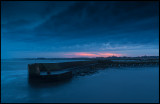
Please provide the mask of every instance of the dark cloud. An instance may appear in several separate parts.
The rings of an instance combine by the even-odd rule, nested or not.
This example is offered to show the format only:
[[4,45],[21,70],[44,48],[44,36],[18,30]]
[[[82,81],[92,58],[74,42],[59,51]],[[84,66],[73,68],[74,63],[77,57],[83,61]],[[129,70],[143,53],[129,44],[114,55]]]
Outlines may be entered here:
[[[77,4],[71,6],[67,9],[55,16],[53,16],[43,24],[39,25],[35,30],[35,31],[39,31],[40,30],[46,32],[46,31],[51,33],[45,35],[50,35],[51,37],[56,35],[56,36],[72,38],[73,37],[78,38],[82,37],[82,38],[90,36],[98,36],[104,33],[108,32],[107,36],[108,35],[112,35],[113,34],[108,34],[113,31],[116,32],[115,36],[119,33],[138,31],[144,31],[150,29],[156,29],[159,27],[158,22],[159,15],[156,6],[158,5],[154,5],[151,3],[138,3],[136,6],[136,3],[125,3],[119,2],[121,3],[107,3],[103,4],[91,3],[75,3]],[[77,34],[77,36],[76,37],[73,35]]]

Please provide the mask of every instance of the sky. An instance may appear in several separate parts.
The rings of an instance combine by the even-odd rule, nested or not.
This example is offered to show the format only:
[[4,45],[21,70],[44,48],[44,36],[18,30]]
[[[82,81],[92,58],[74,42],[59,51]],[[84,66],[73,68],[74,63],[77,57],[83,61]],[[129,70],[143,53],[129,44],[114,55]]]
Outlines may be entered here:
[[1,1],[1,59],[14,58],[34,58],[38,57],[55,58],[62,58],[85,57],[97,57],[120,56],[131,56],[131,57],[148,55],[149,56],[159,56],[159,1],[100,1],[46,1]]

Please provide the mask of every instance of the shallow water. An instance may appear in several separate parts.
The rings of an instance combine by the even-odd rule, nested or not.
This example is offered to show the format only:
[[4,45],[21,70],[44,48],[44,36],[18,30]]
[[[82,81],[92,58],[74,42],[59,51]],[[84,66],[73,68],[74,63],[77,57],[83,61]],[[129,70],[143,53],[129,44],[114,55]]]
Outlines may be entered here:
[[[136,102],[143,103],[159,103],[159,66],[155,67],[147,67],[125,68],[109,68],[104,70],[100,70],[96,73],[89,75],[85,76],[81,76],[75,77],[70,80],[60,83],[54,84],[50,83],[34,86],[28,83],[28,72],[27,65],[30,63],[35,63],[35,60],[3,60],[1,63],[1,103],[27,103],[31,102],[36,103],[40,102],[45,103],[50,103],[63,102],[72,103],[76,102],[83,103],[83,102],[90,103],[99,103],[97,102],[104,103],[138,103]],[[77,60],[37,60],[37,62],[58,62],[75,61]]]

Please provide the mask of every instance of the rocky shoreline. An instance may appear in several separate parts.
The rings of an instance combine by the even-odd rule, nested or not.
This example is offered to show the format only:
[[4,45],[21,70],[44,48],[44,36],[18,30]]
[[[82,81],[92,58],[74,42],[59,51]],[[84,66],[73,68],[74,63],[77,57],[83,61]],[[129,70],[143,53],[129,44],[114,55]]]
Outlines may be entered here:
[[[96,72],[99,70],[108,68],[113,67],[119,68],[120,67],[141,67],[148,66],[146,67],[153,66],[159,66],[159,59],[157,60],[153,60],[150,59],[146,60],[134,60],[130,61],[114,60],[99,60],[81,61],[70,62],[56,63],[41,63],[29,64],[28,67],[28,72],[29,78],[32,82],[32,80],[45,81],[58,81],[68,79],[73,77],[74,76],[82,76],[95,73]],[[62,71],[62,72],[58,74],[54,74],[55,73],[58,71]],[[41,74],[42,72],[47,74],[43,75]],[[52,72],[53,74],[51,74]]]

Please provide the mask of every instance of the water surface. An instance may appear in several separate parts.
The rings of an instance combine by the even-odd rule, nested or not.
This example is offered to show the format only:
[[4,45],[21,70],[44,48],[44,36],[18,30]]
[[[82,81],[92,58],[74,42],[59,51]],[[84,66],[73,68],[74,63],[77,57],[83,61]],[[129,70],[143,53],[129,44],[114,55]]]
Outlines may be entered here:
[[[4,103],[31,103],[29,102],[38,103],[38,102],[45,103],[53,103],[62,102],[73,103],[77,102],[82,103],[99,103],[97,102],[104,103],[131,103],[129,102],[138,103],[136,102],[143,103],[159,103],[159,67],[147,67],[125,68],[109,68],[104,70],[100,70],[96,73],[89,75],[85,76],[81,76],[75,77],[70,80],[61,83],[53,84],[51,83],[34,86],[28,83],[28,73],[27,64],[36,62],[34,60],[2,60],[1,65],[1,101]],[[44,62],[49,63],[55,62],[78,61],[80,60],[37,60],[37,62]]]

